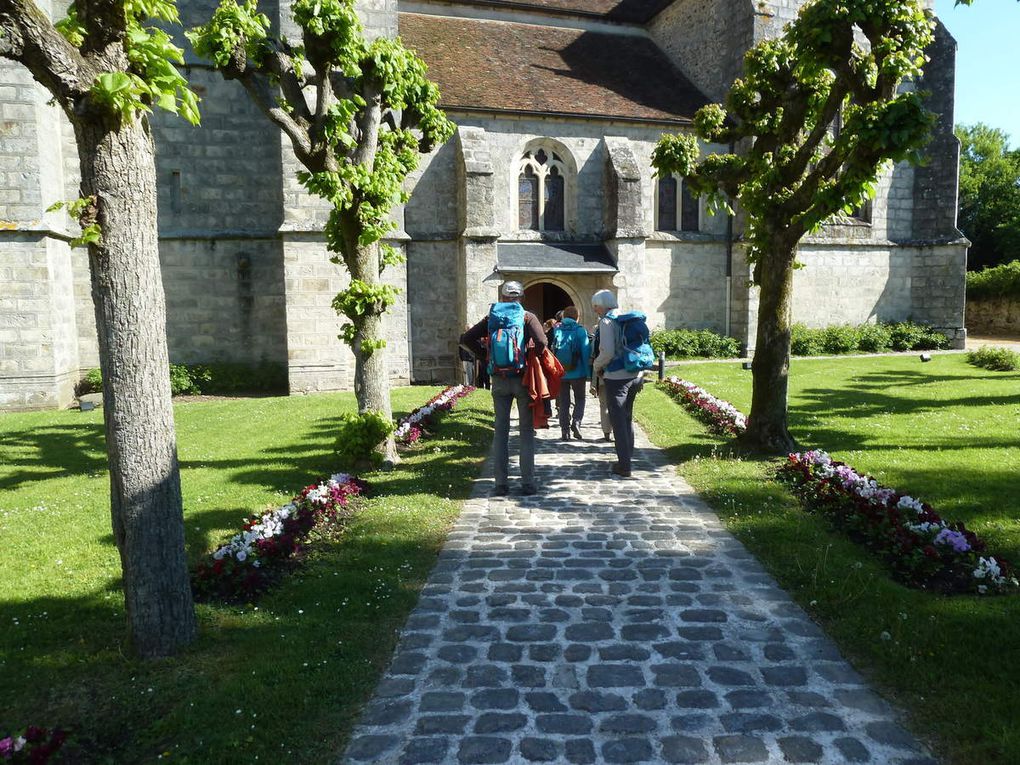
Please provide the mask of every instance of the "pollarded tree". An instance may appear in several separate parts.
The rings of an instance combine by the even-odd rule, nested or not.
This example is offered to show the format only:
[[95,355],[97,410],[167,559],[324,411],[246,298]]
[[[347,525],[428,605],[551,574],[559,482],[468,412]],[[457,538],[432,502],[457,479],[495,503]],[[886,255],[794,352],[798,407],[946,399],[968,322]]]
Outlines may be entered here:
[[[211,60],[225,78],[238,80],[267,117],[289,137],[296,157],[306,170],[297,175],[301,184],[332,207],[325,228],[327,248],[334,263],[343,263],[352,278],[349,286],[335,297],[332,305],[346,320],[340,337],[352,348],[355,358],[355,390],[360,412],[376,411],[391,419],[388,372],[384,360],[383,315],[396,298],[396,289],[381,280],[384,267],[397,261],[397,250],[379,241],[395,226],[388,217],[394,205],[407,201],[402,182],[417,166],[421,155],[451,137],[454,127],[437,107],[439,89],[426,78],[426,65],[397,39],[366,40],[352,0],[294,0],[290,9],[303,37],[300,46],[269,34],[269,20],[257,11],[254,0],[241,5],[233,0],[223,0],[209,23],[188,33],[198,54]],[[392,435],[386,443],[386,457],[395,462],[396,456]]]
[[122,565],[129,635],[136,652],[145,657],[169,655],[195,638],[196,625],[185,555],[182,504],[171,398],[165,330],[165,304],[158,252],[154,150],[146,114],[154,104],[198,122],[197,101],[174,65],[184,59],[165,32],[146,23],[151,19],[171,23],[179,21],[173,0],[75,0],[66,18],[54,25],[32,0],[0,0],[0,56],[22,63],[51,94],[73,125],[79,154],[81,198],[70,206],[83,228],[80,242],[87,243],[103,385],[104,416],[111,485],[112,526]]
[[753,280],[760,288],[751,409],[743,442],[751,448],[781,454],[796,447],[787,429],[787,391],[790,350],[792,289],[798,242],[839,212],[850,213],[873,193],[878,174],[889,161],[916,160],[933,124],[919,93],[900,85],[920,76],[926,48],[933,40],[933,17],[918,0],[817,0],[805,5],[779,38],[760,42],[745,55],[744,77],[735,81],[726,98],[726,109],[716,103],[702,108],[694,118],[696,136],[712,143],[736,146],[736,153],[714,153],[700,159],[697,139],[690,134],[665,135],[654,150],[653,163],[660,175],[681,174],[694,194],[705,195],[716,208],[737,199],[746,216],[746,241],[749,262],[753,263]]

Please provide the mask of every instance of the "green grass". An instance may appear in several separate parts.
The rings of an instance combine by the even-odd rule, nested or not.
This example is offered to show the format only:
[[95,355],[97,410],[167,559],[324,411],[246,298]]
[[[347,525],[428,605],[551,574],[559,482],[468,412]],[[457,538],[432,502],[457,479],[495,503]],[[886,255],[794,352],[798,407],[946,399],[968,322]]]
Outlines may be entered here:
[[[117,552],[111,537],[101,413],[72,411],[0,415],[0,675],[0,732],[30,724],[70,729],[74,738],[66,749],[88,762],[153,762],[164,752],[176,763],[334,762],[392,652],[399,629],[412,606],[491,440],[491,398],[479,393],[460,402],[433,438],[409,453],[396,471],[368,475],[376,493],[339,543],[322,543],[296,572],[254,606],[199,605],[200,639],[177,659],[145,663],[131,659],[124,644],[124,619]],[[183,484],[188,555],[192,563],[237,529],[244,515],[283,503],[306,483],[336,470],[331,452],[337,416],[356,407],[351,394],[179,403],[175,408]],[[399,415],[425,402],[436,388],[395,389],[392,399]]]
[[[838,643],[843,651],[883,692],[909,709],[915,732],[931,741],[950,763],[967,764],[1020,763],[1020,595],[989,598],[932,595],[898,586],[868,553],[830,530],[824,521],[804,512],[788,493],[766,477],[771,462],[732,453],[726,438],[711,435],[662,392],[652,389],[638,397],[637,417],[655,442],[669,451],[680,472],[709,502],[725,522]],[[940,355],[924,366],[915,358],[861,358],[838,360],[795,360],[790,368],[790,429],[802,445],[824,449],[886,485],[928,501],[946,520],[962,520],[988,541],[991,549],[1020,565],[1020,373],[988,373],[968,365],[963,355]],[[732,363],[687,365],[675,371],[748,413],[751,390],[750,373]]]

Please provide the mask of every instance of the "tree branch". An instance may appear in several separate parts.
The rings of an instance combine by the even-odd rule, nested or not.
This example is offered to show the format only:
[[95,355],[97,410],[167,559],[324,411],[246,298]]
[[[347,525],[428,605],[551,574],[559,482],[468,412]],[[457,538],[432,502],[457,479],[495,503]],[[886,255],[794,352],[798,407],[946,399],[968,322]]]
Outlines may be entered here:
[[[315,157],[310,136],[306,127],[300,124],[282,107],[275,103],[269,91],[269,86],[253,67],[248,67],[240,74],[232,73],[227,79],[237,79],[243,86],[259,109],[290,138],[295,154],[299,161],[311,170],[315,171]],[[223,75],[228,76],[226,70]]]
[[34,78],[48,90],[66,111],[73,111],[77,100],[87,95],[96,74],[78,50],[57,31],[50,20],[32,0],[0,0],[0,56],[17,61],[27,67]]

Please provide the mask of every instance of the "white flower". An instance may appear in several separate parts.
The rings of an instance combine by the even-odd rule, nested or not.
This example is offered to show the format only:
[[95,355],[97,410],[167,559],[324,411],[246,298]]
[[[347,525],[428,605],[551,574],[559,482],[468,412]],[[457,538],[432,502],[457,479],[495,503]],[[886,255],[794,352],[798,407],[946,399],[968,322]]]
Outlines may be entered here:
[[243,562],[247,557],[247,553],[245,549],[241,549],[235,553],[235,557],[239,562]]
[[910,496],[902,496],[897,504],[897,508],[904,510],[913,510],[917,513],[923,512],[922,502]]

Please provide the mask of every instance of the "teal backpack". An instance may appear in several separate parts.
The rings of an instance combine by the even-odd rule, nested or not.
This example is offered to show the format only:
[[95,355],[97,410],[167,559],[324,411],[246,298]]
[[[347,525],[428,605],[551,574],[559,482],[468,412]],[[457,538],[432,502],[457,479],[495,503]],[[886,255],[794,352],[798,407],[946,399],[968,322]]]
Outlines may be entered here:
[[517,301],[492,304],[488,317],[489,351],[488,371],[490,375],[509,376],[521,374],[525,366],[524,335],[525,311]]
[[649,343],[650,334],[646,322],[646,315],[637,311],[633,311],[615,316],[622,348],[607,366],[607,371],[616,371],[623,370],[634,373],[639,373],[655,366],[656,362],[655,354]]
[[583,327],[575,323],[569,326],[560,323],[554,328],[552,351],[563,367],[565,373],[569,373],[575,370],[581,362],[582,352],[577,335],[578,330],[585,331]]

